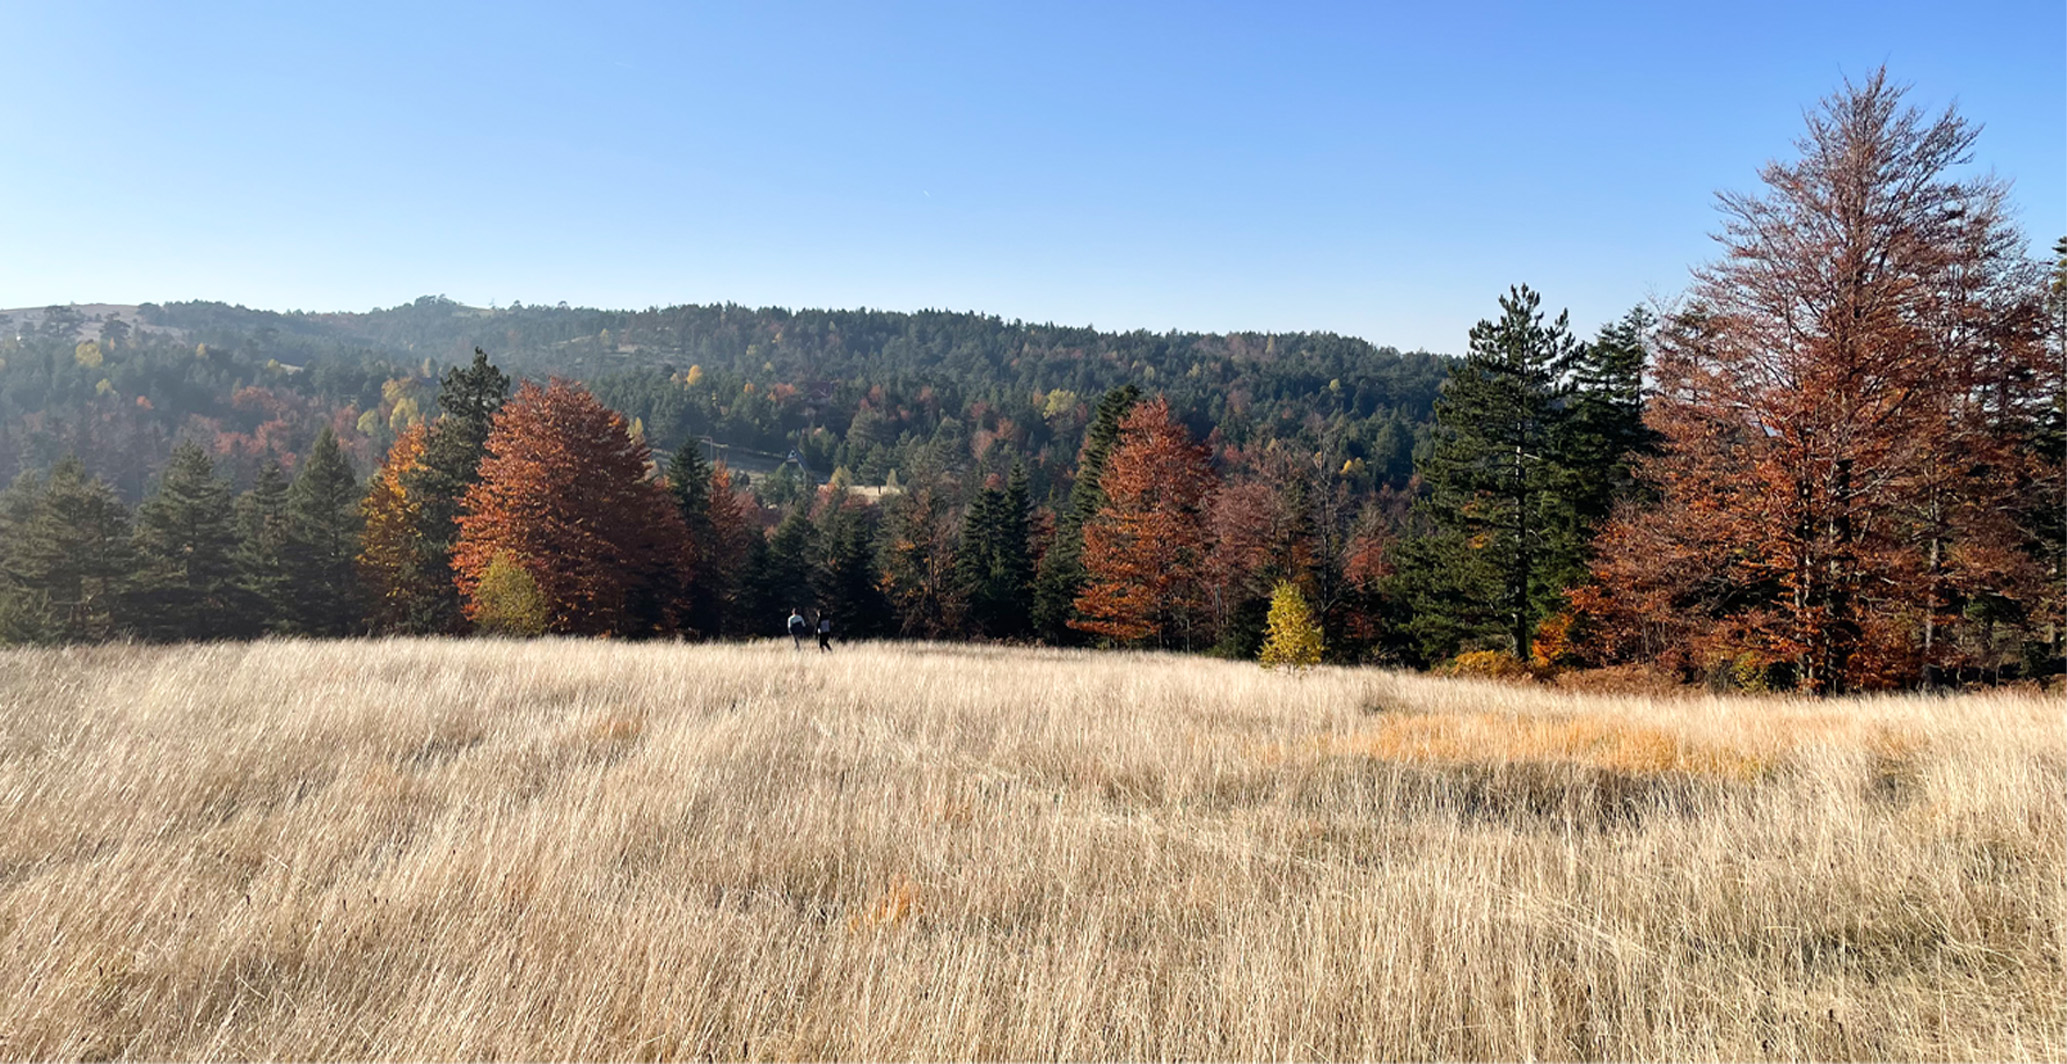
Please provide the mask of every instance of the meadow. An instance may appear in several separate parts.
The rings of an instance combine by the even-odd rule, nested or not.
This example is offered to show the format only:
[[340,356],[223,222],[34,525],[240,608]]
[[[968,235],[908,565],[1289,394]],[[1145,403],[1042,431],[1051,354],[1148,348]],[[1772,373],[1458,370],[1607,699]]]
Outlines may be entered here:
[[1017,1058],[1964,1058],[2067,1058],[2067,714],[2059,697],[2017,692],[1849,699],[1625,696],[1327,667],[1299,675],[1188,657],[904,644],[798,654],[784,643],[696,646],[587,641],[395,640],[0,651],[0,1058]]

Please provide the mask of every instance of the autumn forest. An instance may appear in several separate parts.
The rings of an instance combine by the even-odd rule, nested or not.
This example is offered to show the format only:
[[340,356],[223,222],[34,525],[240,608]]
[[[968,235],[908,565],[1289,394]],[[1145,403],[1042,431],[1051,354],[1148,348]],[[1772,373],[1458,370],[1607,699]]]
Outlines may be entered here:
[[1459,357],[1396,350],[1330,334],[1109,333],[962,314],[686,306],[619,312],[552,306],[467,307],[435,296],[372,314],[278,313],[204,303],[14,311],[0,326],[0,465],[22,471],[0,495],[0,643],[414,634],[739,639],[780,635],[792,610],[830,622],[836,640],[903,638],[1159,648],[1254,660],[1269,642],[1312,658],[1510,676],[1823,694],[2041,680],[2063,672],[2067,618],[2067,240],[2042,263],[2016,227],[2007,184],[1971,172],[1979,127],[1952,111],[1927,116],[1877,73],[1818,104],[1792,153],[1762,167],[1755,191],[1720,195],[1716,253],[1674,298],[1635,308],[1589,337],[1575,333],[1547,285],[1492,292]]

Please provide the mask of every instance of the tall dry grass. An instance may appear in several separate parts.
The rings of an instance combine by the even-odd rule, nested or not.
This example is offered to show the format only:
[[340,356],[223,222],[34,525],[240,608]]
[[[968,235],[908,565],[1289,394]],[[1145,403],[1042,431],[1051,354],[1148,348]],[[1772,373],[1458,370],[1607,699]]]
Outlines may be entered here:
[[399,641],[0,653],[0,1057],[839,1058],[2059,1058],[2067,1054],[2067,730],[2060,700],[2011,695],[1845,701],[1620,699],[1336,669],[1298,677],[1189,658],[913,646],[798,655],[787,647]]

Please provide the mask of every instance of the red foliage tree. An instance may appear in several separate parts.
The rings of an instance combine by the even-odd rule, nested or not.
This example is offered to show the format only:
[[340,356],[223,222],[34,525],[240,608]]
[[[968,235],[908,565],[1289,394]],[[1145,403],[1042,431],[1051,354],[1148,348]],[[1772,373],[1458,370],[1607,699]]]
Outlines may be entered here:
[[1947,171],[1966,161],[1976,132],[1949,111],[1932,122],[1900,103],[1901,91],[1877,74],[1829,99],[1810,117],[1799,160],[1764,168],[1765,196],[1723,195],[1724,260],[1697,272],[1687,307],[1669,319],[1659,338],[1655,396],[1646,415],[1666,446],[1643,470],[1662,502],[1612,521],[1599,542],[1596,585],[1576,595],[1584,624],[1610,657],[1649,657],[1688,669],[1777,665],[1803,688],[1825,693],[1906,683],[1960,660],[1943,628],[1976,603],[2017,603],[2037,582],[2016,523],[2017,439],[2038,410],[2032,371],[2040,351],[2039,281],[2007,216],[2004,186],[1991,178],[1953,179]]
[[648,448],[631,437],[626,421],[577,385],[555,379],[547,388],[527,381],[496,415],[477,483],[467,492],[452,564],[470,618],[476,610],[475,594],[488,565],[501,553],[513,557],[535,580],[546,604],[548,630],[568,634],[644,635],[672,629],[679,609],[677,572],[689,557],[688,535],[679,513],[661,486],[650,479]]
[[1126,642],[1190,640],[1209,615],[1205,570],[1209,552],[1208,514],[1216,484],[1207,453],[1171,415],[1167,400],[1160,398],[1136,406],[1121,424],[1121,434],[1100,483],[1108,501],[1086,525],[1084,562],[1090,581],[1074,603],[1082,616],[1070,626]]

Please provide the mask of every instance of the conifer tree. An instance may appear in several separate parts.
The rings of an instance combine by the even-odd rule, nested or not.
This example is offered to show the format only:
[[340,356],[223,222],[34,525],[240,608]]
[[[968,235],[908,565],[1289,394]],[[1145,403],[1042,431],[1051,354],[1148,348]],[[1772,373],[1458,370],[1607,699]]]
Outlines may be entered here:
[[664,475],[668,491],[681,515],[688,537],[688,570],[683,576],[684,626],[693,633],[708,638],[718,635],[722,622],[722,605],[726,597],[725,583],[738,575],[718,570],[716,526],[713,516],[714,471],[702,454],[702,441],[692,438],[684,442],[671,457]]
[[1024,465],[1016,465],[1004,488],[984,487],[965,511],[959,548],[956,553],[956,583],[967,605],[969,623],[975,632],[995,638],[1022,638],[1030,632],[1033,601],[1033,568],[1030,554],[1029,495],[1028,480]]
[[1260,662],[1265,668],[1278,667],[1305,668],[1319,663],[1324,652],[1322,629],[1303,593],[1295,583],[1281,580],[1273,590],[1267,621],[1267,634],[1260,653]]
[[116,634],[119,624],[119,600],[133,564],[126,511],[108,483],[88,475],[78,458],[68,455],[54,466],[35,502],[34,508],[11,552],[14,571],[41,613],[43,635],[58,642],[102,641]]
[[238,603],[234,503],[229,485],[215,475],[213,462],[191,441],[175,448],[156,492],[138,507],[133,538],[138,563],[132,592],[138,633],[155,640],[219,639],[241,634],[242,620],[236,607]]
[[236,520],[239,540],[236,556],[239,583],[255,627],[267,631],[285,630],[292,610],[291,580],[287,569],[291,552],[288,515],[289,480],[276,460],[261,465],[252,487],[236,500]]
[[873,638],[891,633],[895,616],[881,586],[881,575],[877,564],[879,521],[876,510],[864,501],[837,490],[825,504],[816,535],[815,596],[819,609],[834,622],[834,631],[843,638]]
[[327,426],[319,434],[287,493],[290,593],[286,619],[291,630],[300,634],[337,637],[359,629],[362,623],[362,606],[356,564],[364,521],[359,505],[361,497],[358,481]]
[[420,568],[430,577],[429,592],[409,621],[411,627],[420,631],[457,631],[465,622],[453,581],[453,554],[460,532],[457,522],[464,512],[464,497],[478,481],[494,419],[509,393],[510,381],[477,346],[471,366],[449,370],[442,376],[437,401],[442,416],[429,428],[422,455],[404,480],[404,489],[413,498]]
[[1500,299],[1501,316],[1473,326],[1466,360],[1454,370],[1436,404],[1432,448],[1416,466],[1428,491],[1416,508],[1420,535],[1402,539],[1395,587],[1413,607],[1412,628],[1423,654],[1433,662],[1475,645],[1500,641],[1525,661],[1531,653],[1535,625],[1565,587],[1559,577],[1573,569],[1575,544],[1558,541],[1557,530],[1571,526],[1559,488],[1570,480],[1556,445],[1558,424],[1567,391],[1560,381],[1580,353],[1563,314],[1546,324],[1538,293],[1519,285]]
[[32,471],[24,470],[0,492],[0,644],[37,643],[49,638],[49,621],[46,601],[31,588],[24,572],[23,548],[43,491],[42,478]]
[[1068,506],[1057,518],[1055,535],[1037,570],[1032,622],[1039,637],[1052,643],[1078,642],[1077,629],[1068,622],[1077,616],[1075,603],[1088,578],[1083,559],[1083,527],[1107,502],[1101,483],[1111,451],[1120,436],[1122,422],[1141,399],[1140,389],[1130,383],[1108,392],[1100,401],[1081,450]]

